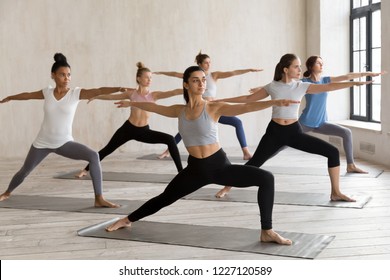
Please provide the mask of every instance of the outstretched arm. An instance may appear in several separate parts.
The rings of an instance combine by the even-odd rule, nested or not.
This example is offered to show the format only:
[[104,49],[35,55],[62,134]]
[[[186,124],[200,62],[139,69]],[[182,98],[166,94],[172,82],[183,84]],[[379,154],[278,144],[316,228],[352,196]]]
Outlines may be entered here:
[[38,90],[40,91],[32,92],[26,92],[14,95],[8,96],[0,101],[0,103],[4,103],[8,102],[12,100],[17,101],[27,100],[34,99],[44,99],[43,93],[42,90]]
[[163,71],[159,71],[157,72],[153,72],[153,74],[162,75],[171,76],[169,77],[183,78],[183,73],[177,72],[172,72],[174,71],[168,72]]
[[236,70],[224,72],[220,71],[212,72],[212,76],[214,80],[222,79],[231,77],[248,73],[249,72],[259,72],[264,70],[262,69],[243,69],[239,70]]
[[220,103],[217,111],[219,116],[234,116],[246,113],[251,112],[262,110],[268,108],[272,106],[288,106],[291,104],[299,104],[300,102],[301,101],[293,100],[282,99],[278,99],[276,100],[272,100],[256,102],[252,102],[241,104],[230,104],[222,102],[218,102],[216,103]]
[[88,104],[89,103],[94,100],[117,100],[130,99],[130,93],[127,91],[132,91],[135,89],[127,88],[126,87],[126,91],[119,94],[113,94],[99,95],[92,98],[88,100]]
[[386,71],[381,71],[383,72],[367,72],[353,73],[349,73],[341,76],[331,77],[330,78],[331,82],[338,82],[352,80],[358,78],[370,76],[368,77],[375,77],[381,75],[383,75],[387,73]]
[[173,118],[178,117],[184,105],[179,105],[165,106],[150,102],[136,102],[126,101],[122,100],[122,101],[115,102],[118,108],[123,108],[132,106],[143,110],[159,114],[164,116]]
[[100,95],[105,95],[117,92],[125,92],[126,90],[126,88],[120,87],[100,87],[102,88],[92,89],[81,89],[80,94],[80,99],[90,99]]
[[183,94],[183,89],[174,89],[176,90],[166,91],[155,91],[152,93],[154,100],[162,99],[167,98],[174,96]]
[[267,92],[264,88],[259,87],[257,91],[253,92],[252,94],[239,96],[237,97],[220,99],[215,101],[221,101],[235,103],[244,103],[253,102],[264,99],[264,98],[268,97],[269,94]]
[[355,86],[360,86],[372,83],[372,81],[370,81],[358,82],[352,81],[350,82],[331,83],[327,84],[311,84],[308,88],[306,92],[306,93],[310,94],[314,94],[323,92],[339,90],[340,89],[349,88]]

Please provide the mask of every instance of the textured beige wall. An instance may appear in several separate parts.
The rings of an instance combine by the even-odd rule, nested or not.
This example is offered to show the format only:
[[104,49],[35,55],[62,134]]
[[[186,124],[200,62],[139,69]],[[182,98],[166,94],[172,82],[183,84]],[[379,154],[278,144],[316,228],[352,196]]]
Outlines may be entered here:
[[[0,0],[0,98],[25,91],[35,91],[51,84],[50,71],[55,51],[65,53],[72,68],[72,85],[87,88],[105,86],[135,86],[136,61],[142,61],[153,70],[170,70],[183,71],[187,66],[192,65],[196,54],[201,49],[212,57],[212,70],[229,70],[256,67],[266,69],[261,73],[251,73],[218,82],[220,98],[244,93],[250,88],[267,83],[272,79],[274,67],[281,55],[287,52],[294,52],[301,56],[305,55],[305,0],[212,0],[191,1],[187,0],[33,0]],[[39,129],[42,118],[42,101],[8,102],[0,105],[0,157],[24,157]],[[74,138],[98,150],[106,143],[114,132],[128,117],[128,110],[116,109],[111,102],[97,101],[87,106],[85,101],[80,103],[74,122]],[[270,117],[269,110],[242,116],[249,145],[256,145],[263,134]],[[174,134],[177,130],[177,121],[154,115],[151,121],[152,128]],[[155,75],[152,89],[165,90],[181,87],[181,80]],[[232,127],[221,126],[221,144],[226,147],[239,147]],[[122,146],[121,151],[145,149],[161,151],[165,146],[133,143]],[[184,102],[180,96],[161,102],[167,104]]]

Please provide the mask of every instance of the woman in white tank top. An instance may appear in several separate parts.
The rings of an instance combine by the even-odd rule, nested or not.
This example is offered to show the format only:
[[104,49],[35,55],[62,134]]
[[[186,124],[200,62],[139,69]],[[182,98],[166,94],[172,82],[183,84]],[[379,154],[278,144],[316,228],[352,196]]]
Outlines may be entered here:
[[40,132],[31,146],[22,168],[14,175],[6,191],[0,195],[0,201],[7,199],[11,196],[11,192],[13,192],[45,157],[51,153],[55,153],[68,158],[88,161],[91,166],[91,177],[95,195],[95,207],[118,207],[120,206],[103,199],[102,174],[98,154],[88,147],[73,140],[72,131],[72,125],[77,106],[80,100],[85,99],[90,99],[96,96],[109,94],[117,92],[126,90],[120,87],[106,87],[95,89],[69,88],[69,84],[71,80],[71,70],[65,56],[58,52],[54,57],[55,61],[51,71],[52,78],[56,84],[55,88],[50,87],[45,89],[33,92],[26,92],[6,97],[0,103],[17,100],[44,99],[44,119],[42,123]]

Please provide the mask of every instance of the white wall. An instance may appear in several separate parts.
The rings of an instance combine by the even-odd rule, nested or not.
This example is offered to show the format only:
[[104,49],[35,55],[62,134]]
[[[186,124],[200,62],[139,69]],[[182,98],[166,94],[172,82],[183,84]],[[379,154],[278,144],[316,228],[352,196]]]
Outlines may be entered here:
[[[261,73],[252,73],[218,82],[220,98],[245,93],[249,88],[265,84],[272,80],[274,68],[281,55],[291,51],[302,57],[306,54],[305,32],[306,28],[306,0],[212,0],[145,0],[141,1],[127,0],[0,0],[0,98],[26,91],[35,91],[51,84],[50,71],[55,51],[65,53],[72,68],[72,85],[87,88],[105,86],[135,86],[136,61],[142,61],[154,71],[165,70],[183,71],[186,67],[193,64],[194,58],[200,49],[211,56],[214,70],[228,70],[257,67],[266,69]],[[24,157],[39,129],[42,118],[42,101],[8,102],[0,105],[0,157]],[[97,101],[89,105],[83,102],[79,105],[74,124],[74,138],[98,150],[106,144],[114,132],[128,117],[128,111],[116,109],[111,102]],[[270,119],[270,110],[242,116],[249,145],[256,146]],[[177,131],[177,121],[154,115],[151,121],[152,128],[173,134]],[[155,75],[152,89],[165,90],[181,87],[181,80]],[[220,126],[221,142],[224,147],[239,147],[232,127]],[[154,150],[161,151],[165,146],[141,144],[134,142],[123,146],[122,151]],[[182,103],[182,97],[176,97],[162,102],[163,104]]]

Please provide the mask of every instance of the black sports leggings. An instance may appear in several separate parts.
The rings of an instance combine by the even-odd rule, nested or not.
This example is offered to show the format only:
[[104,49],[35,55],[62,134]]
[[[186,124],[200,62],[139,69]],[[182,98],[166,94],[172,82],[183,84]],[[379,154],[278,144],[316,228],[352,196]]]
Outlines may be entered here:
[[176,175],[173,180],[169,183],[164,192],[148,201],[135,211],[128,215],[129,221],[134,222],[157,212],[161,209],[173,203],[179,199],[197,190],[206,185],[214,183],[221,185],[228,185],[238,187],[242,187],[259,186],[257,196],[260,213],[261,228],[266,230],[272,228],[272,214],[274,199],[274,176],[269,172],[256,167],[241,165],[232,165],[227,158],[224,151],[221,149],[207,158],[201,159],[189,156],[188,161],[188,166]]
[[328,168],[336,167],[340,165],[339,151],[336,147],[320,139],[304,133],[298,121],[290,125],[283,126],[271,120],[268,126],[265,134],[262,138],[253,156],[246,164],[247,165],[260,167],[269,159],[276,155],[283,146],[288,146],[309,153],[321,155],[328,158]]
[[[137,127],[133,125],[127,120],[114,134],[108,144],[104,148],[99,151],[100,160],[103,160],[107,156],[114,152],[118,148],[125,143],[131,140],[135,140],[140,142],[153,144],[160,143],[167,145],[170,153],[178,171],[183,169],[178,148],[175,142],[174,137],[168,134],[152,130],[149,127],[149,125],[142,127]],[[89,171],[89,165],[84,169]]]

